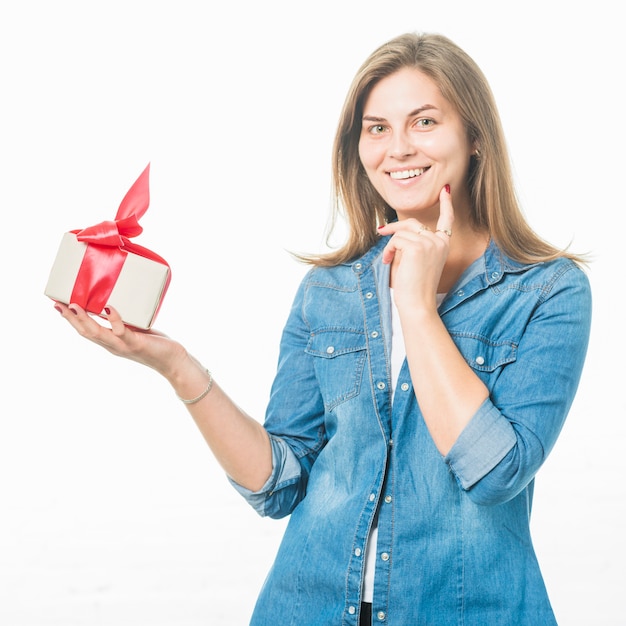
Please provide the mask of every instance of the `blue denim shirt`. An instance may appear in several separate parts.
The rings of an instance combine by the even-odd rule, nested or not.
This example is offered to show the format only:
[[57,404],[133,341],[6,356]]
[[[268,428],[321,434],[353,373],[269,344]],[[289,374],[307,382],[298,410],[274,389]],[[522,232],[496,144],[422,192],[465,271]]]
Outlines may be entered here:
[[261,515],[276,517],[291,516],[274,564],[259,596],[251,624],[273,626],[358,625],[367,536],[378,511],[378,537],[373,606],[373,622],[390,625],[545,626],[556,624],[534,552],[529,531],[534,476],[553,447],[575,395],[587,347],[591,313],[590,288],[585,274],[569,259],[524,266],[506,257],[493,242],[439,306],[440,315],[460,352],[490,391],[490,397],[482,404],[445,458],[436,448],[422,418],[405,360],[392,402],[390,372],[391,326],[389,268],[380,261],[385,237],[355,263],[311,270],[300,285],[283,334],[277,372],[264,424],[271,436],[274,464],[272,476],[258,493],[235,486]]

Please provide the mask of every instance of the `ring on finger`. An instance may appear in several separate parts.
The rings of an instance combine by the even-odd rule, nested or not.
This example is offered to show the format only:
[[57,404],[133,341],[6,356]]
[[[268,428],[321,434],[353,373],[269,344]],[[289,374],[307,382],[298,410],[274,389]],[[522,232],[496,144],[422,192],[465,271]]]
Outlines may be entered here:
[[452,235],[452,230],[448,228],[444,229],[437,229],[436,232],[441,232],[445,234],[449,237],[453,236]]
[[430,231],[430,228],[428,226],[420,224],[419,229],[420,234],[423,231]]

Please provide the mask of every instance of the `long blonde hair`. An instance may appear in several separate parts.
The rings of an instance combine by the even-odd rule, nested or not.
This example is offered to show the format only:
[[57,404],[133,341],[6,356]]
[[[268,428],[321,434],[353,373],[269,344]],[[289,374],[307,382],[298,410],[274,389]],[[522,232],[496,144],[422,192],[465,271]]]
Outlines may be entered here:
[[508,256],[522,263],[543,262],[563,255],[580,262],[584,259],[553,246],[539,237],[526,222],[516,196],[504,134],[492,91],[483,73],[470,56],[443,35],[407,33],[392,39],[375,50],[365,61],[354,78],[345,99],[334,141],[332,160],[334,205],[330,233],[342,212],[348,223],[348,237],[346,243],[336,250],[320,255],[296,255],[303,261],[319,266],[331,266],[350,261],[365,253],[378,240],[377,226],[396,218],[396,213],[382,198],[369,181],[359,157],[359,144],[364,104],[374,85],[383,78],[405,67],[418,69],[430,78],[439,88],[444,98],[452,104],[460,115],[467,131],[469,141],[479,149],[479,156],[472,157],[467,179],[472,203],[471,218],[476,229],[485,229]]

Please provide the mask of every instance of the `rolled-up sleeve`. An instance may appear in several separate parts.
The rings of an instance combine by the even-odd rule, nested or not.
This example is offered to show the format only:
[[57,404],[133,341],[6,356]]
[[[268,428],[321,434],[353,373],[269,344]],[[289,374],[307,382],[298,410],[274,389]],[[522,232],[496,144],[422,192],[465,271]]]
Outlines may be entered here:
[[457,441],[446,457],[448,463],[463,488],[468,489],[496,467],[516,444],[517,440],[513,427],[507,420],[503,418],[500,412],[488,398],[481,406],[471,421],[462,432]]
[[289,515],[305,495],[310,470],[325,442],[324,407],[313,365],[305,350],[310,337],[310,331],[303,315],[303,308],[307,290],[307,276],[298,289],[282,335],[276,376],[273,383],[264,424],[271,441],[273,464],[273,472],[260,491],[252,492],[231,481],[234,486],[260,515],[279,518]]
[[229,476],[229,480],[233,486],[261,516],[282,517],[281,511],[291,510],[289,506],[285,507],[281,498],[272,498],[276,492],[280,492],[284,488],[299,482],[301,475],[301,466],[298,460],[285,441],[279,438],[270,436],[272,452],[273,467],[271,475],[261,489],[257,491],[252,491],[240,485]]

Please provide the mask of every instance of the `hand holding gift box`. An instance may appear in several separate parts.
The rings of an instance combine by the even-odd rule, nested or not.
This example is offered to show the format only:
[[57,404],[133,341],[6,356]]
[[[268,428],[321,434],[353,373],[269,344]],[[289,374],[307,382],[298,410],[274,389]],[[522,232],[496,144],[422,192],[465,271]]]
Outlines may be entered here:
[[65,304],[76,303],[90,313],[102,316],[105,305],[113,306],[120,314],[124,323],[138,328],[149,329],[154,322],[170,282],[171,272],[166,261],[151,251],[130,241],[144,230],[138,222],[149,208],[149,164],[126,194],[119,207],[114,221],[105,221],[94,226],[68,232],[63,237],[44,292],[50,298]]

